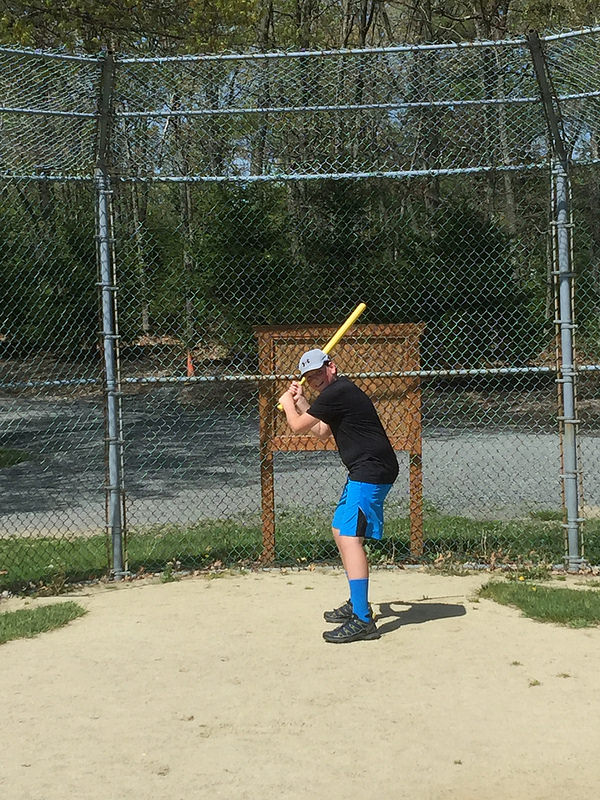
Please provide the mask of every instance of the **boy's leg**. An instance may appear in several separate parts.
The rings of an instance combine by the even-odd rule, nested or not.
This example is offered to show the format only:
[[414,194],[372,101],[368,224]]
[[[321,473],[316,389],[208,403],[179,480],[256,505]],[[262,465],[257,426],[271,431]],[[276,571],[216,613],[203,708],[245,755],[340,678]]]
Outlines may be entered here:
[[[351,618],[353,612],[350,596],[347,601],[342,604],[339,608],[324,612],[324,618],[327,622],[339,624]],[[344,558],[344,553],[339,541],[340,537],[339,530],[332,526],[332,532],[347,580],[348,575]]]
[[334,528],[333,531],[334,538],[345,570],[349,580],[358,579],[368,579],[369,575],[369,568],[365,550],[363,546],[364,538],[362,537],[340,535],[340,531]]
[[342,538],[338,529],[332,528],[333,537],[342,562],[342,565],[346,573],[346,576],[348,576],[348,571],[345,559],[345,553],[341,541]]
[[360,537],[343,536],[334,528],[334,536],[348,579],[350,590],[350,600],[354,614],[366,622],[372,619],[368,602],[369,574],[368,560],[363,545],[364,539]]
[[[324,617],[327,622],[336,623],[342,623],[351,618],[356,606],[359,610],[360,617],[365,620],[370,617],[370,608],[368,604],[368,564],[364,549],[353,546],[345,546],[344,542],[349,537],[342,537],[338,529],[332,528],[333,535],[349,585],[350,594],[349,599],[338,608],[324,612]],[[348,571],[348,564],[352,576],[357,576],[350,578]],[[364,540],[355,538],[355,541],[361,542]]]
[[375,624],[368,601],[369,579],[369,568],[366,551],[363,546],[365,536],[376,540],[381,538],[383,530],[383,502],[391,485],[368,484],[348,480],[335,512],[332,525],[333,535],[350,585],[350,602],[332,612],[325,612],[325,621],[330,622],[343,622],[336,630],[323,632],[323,638],[328,642],[339,643],[378,639],[380,634]]
[[345,618],[347,614],[353,613],[365,623],[373,620],[368,602],[369,574],[368,560],[363,546],[365,534],[374,539],[381,539],[383,527],[383,502],[392,485],[367,484],[348,480],[345,485],[333,518],[332,531],[350,586],[350,602],[331,612],[325,612],[325,621],[332,622]]

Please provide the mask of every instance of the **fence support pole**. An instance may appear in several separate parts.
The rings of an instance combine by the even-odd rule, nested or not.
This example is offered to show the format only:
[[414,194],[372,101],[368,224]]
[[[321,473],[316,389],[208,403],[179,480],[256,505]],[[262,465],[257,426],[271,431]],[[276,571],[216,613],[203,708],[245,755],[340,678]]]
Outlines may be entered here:
[[109,167],[109,145],[112,92],[114,81],[114,61],[111,53],[106,53],[103,60],[99,112],[98,153],[95,177],[97,220],[97,248],[99,267],[99,283],[101,298],[103,351],[104,357],[107,469],[106,494],[106,518],[107,532],[112,544],[112,572],[115,579],[120,579],[124,576],[123,559],[123,518],[121,505],[123,494],[120,385],[117,353],[118,339],[116,308],[116,288],[114,276],[113,242]]
[[123,574],[123,558],[121,504],[122,487],[121,482],[121,457],[119,389],[116,350],[117,335],[115,321],[114,296],[116,289],[112,279],[112,271],[109,198],[110,193],[105,176],[99,170],[96,175],[98,238],[98,248],[100,267],[100,282],[102,313],[102,330],[105,376],[106,442],[108,459],[107,470],[108,479],[106,487],[107,499],[107,529],[112,541],[112,567],[115,578],[120,578]]
[[574,275],[571,262],[571,226],[569,201],[570,197],[568,176],[562,162],[558,159],[553,166],[553,192],[555,200],[555,230],[557,263],[555,267],[555,274],[558,282],[559,318],[556,322],[559,326],[560,336],[560,373],[557,379],[561,387],[563,438],[563,468],[561,477],[563,482],[566,519],[565,525],[567,536],[567,567],[570,572],[578,572],[581,565],[578,464],[577,439],[576,396],[575,388],[576,374],[574,359],[573,333],[575,328],[572,299]]
[[560,341],[560,362],[558,382],[561,389],[562,413],[558,420],[563,432],[562,468],[563,496],[567,545],[566,565],[569,572],[578,572],[581,565],[578,464],[577,432],[574,348],[574,275],[572,260],[569,161],[565,145],[559,103],[553,88],[541,41],[536,31],[532,30],[527,37],[546,119],[551,147],[553,154],[552,178],[554,253],[553,272],[558,284],[558,318],[555,322],[559,329]]

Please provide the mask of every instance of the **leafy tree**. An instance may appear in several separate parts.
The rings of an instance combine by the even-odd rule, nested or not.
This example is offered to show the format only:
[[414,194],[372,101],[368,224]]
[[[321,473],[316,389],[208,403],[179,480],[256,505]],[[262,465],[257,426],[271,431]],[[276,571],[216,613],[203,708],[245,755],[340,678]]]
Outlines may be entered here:
[[65,0],[59,4],[52,0],[3,0],[1,5],[0,30],[0,41],[34,47],[80,49],[95,53],[104,46],[119,50],[151,52],[182,52],[214,50],[250,42],[251,36],[240,37],[240,32],[253,22],[254,0]]
[[38,182],[27,187],[16,186],[3,192],[0,219],[0,244],[3,254],[0,276],[0,295],[3,299],[2,332],[9,340],[12,348],[22,354],[47,350],[64,356],[93,346],[97,338],[98,321],[93,207],[91,197],[71,186],[51,186]]
[[[250,325],[309,319],[326,322],[331,305],[342,305],[350,293],[364,297],[381,322],[394,318],[429,322],[429,342],[446,342],[443,355],[430,348],[431,360],[448,366],[497,358],[524,360],[539,348],[544,316],[545,259],[537,241],[525,263],[514,252],[532,221],[543,227],[547,213],[537,182],[502,173],[481,182],[462,180],[460,190],[436,177],[417,181],[291,181],[286,184],[195,187],[185,184],[149,188],[143,183],[116,187],[121,334],[129,341],[153,335],[203,343],[222,340],[232,349],[251,340]],[[530,26],[542,29],[590,24],[599,16],[600,0],[450,0],[440,5],[427,0],[103,0],[30,1],[6,0],[0,4],[0,41],[28,46],[98,51],[102,46],[142,54],[384,45],[400,42],[439,42],[520,35]],[[421,107],[401,115],[307,113],[303,115],[232,115],[224,123],[215,115],[129,122],[119,131],[120,165],[127,173],[147,177],[162,170],[184,177],[192,172],[214,178],[246,171],[257,177],[277,168],[298,173],[320,170],[368,171],[373,163],[427,169],[443,158],[459,157],[462,143],[442,113]],[[68,328],[73,342],[88,342],[97,323],[91,267],[94,256],[91,204],[71,188],[38,180],[30,190],[12,188],[5,193],[0,238],[4,255],[1,289],[7,300],[1,329],[28,346],[49,344],[52,331]],[[243,84],[257,106],[332,104],[341,96],[358,106],[374,96],[394,99],[408,85],[406,100],[439,100],[441,83],[460,92],[461,81],[477,81],[483,98],[501,99],[509,94],[508,72],[491,47],[467,74],[453,73],[430,53],[415,58],[402,77],[372,70],[368,61],[348,70],[345,60],[290,59],[278,80],[267,61],[231,68],[231,62],[205,61],[188,71],[139,71],[139,85],[161,108],[180,110],[191,97],[196,109],[216,112]],[[480,146],[494,149],[498,163],[509,163],[511,151],[525,155],[532,146],[530,110],[523,106],[507,121],[500,106],[490,106],[482,116]],[[597,182],[588,174],[578,207],[591,231],[577,257],[581,269],[593,262],[598,249]],[[505,333],[518,318],[527,332],[517,346]],[[470,357],[465,349],[467,316],[474,348]],[[61,141],[56,119],[45,138]],[[591,267],[586,273],[596,288],[599,280]],[[597,301],[585,321],[590,326]],[[23,313],[24,296],[32,313]],[[449,191],[453,208],[443,201]],[[236,70],[247,71],[238,83]]]
[[80,48],[92,52],[98,51],[101,47],[110,45],[124,50],[143,43],[146,47],[178,46],[182,40],[182,30],[189,18],[188,0],[72,0],[56,3],[51,0],[4,0],[0,29],[3,41],[36,47],[61,48]]

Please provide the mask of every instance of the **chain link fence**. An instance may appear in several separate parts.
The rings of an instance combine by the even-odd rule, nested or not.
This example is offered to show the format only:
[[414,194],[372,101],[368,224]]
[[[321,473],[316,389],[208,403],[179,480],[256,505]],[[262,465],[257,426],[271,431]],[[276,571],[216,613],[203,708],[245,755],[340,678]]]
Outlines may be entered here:
[[[402,472],[388,500],[386,539],[369,553],[374,562],[563,563],[574,569],[600,562],[599,409],[600,168],[599,29],[545,37],[537,52],[533,40],[346,51],[137,58],[105,53],[96,58],[0,49],[0,168],[3,308],[0,317],[0,582],[5,586],[143,571],[258,563],[265,557],[261,478],[265,457],[259,441],[259,389],[269,386],[275,406],[280,376],[260,371],[257,328],[339,325],[361,300],[368,308],[357,325],[422,324],[416,371],[420,398],[413,411],[422,429],[423,547],[417,559],[410,543],[408,453],[398,452]],[[329,521],[345,475],[335,452],[304,451],[273,454],[276,563],[306,563],[334,558]],[[354,371],[384,381],[364,358]]]

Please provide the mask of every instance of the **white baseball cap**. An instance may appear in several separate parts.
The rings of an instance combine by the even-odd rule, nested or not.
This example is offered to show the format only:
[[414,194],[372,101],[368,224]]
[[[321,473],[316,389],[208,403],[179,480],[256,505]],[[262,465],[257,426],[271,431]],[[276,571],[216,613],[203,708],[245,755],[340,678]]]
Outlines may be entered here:
[[330,358],[326,353],[319,349],[313,349],[306,352],[301,358],[299,364],[299,371],[302,376],[309,372],[320,368],[325,364],[330,362]]

